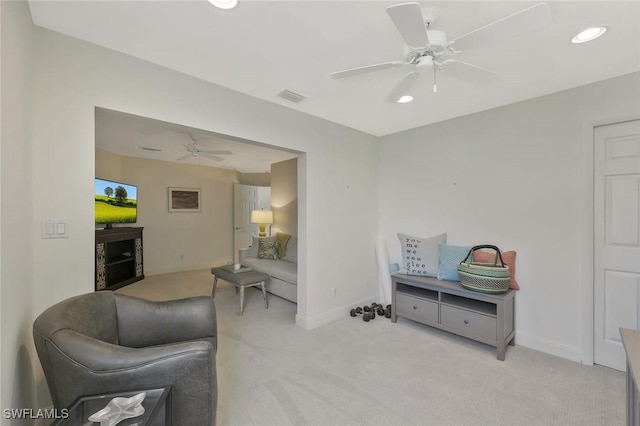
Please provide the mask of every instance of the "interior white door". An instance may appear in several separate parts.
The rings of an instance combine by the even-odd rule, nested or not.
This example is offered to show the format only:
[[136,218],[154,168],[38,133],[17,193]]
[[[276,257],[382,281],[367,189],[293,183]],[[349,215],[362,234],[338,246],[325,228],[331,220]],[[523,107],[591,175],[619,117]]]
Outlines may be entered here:
[[249,247],[251,244],[253,226],[250,221],[251,215],[251,211],[257,209],[258,203],[258,190],[256,186],[244,185],[235,183],[233,188],[234,198],[234,263],[239,262],[239,249]]
[[625,356],[619,332],[620,327],[639,330],[640,324],[640,120],[597,127],[594,131],[594,363],[624,371],[626,367]]

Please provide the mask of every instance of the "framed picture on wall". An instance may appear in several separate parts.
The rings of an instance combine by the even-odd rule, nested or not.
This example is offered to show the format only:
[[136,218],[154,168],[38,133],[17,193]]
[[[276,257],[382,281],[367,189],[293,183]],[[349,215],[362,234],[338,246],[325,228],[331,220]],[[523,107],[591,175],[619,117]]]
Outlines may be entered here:
[[201,212],[201,204],[200,189],[188,188],[180,188],[168,187],[168,204],[169,212]]

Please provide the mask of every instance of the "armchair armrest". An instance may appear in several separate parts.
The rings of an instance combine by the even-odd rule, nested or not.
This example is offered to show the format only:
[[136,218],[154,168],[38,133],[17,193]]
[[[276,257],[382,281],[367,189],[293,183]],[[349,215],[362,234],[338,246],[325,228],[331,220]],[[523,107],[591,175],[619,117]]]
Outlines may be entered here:
[[208,296],[203,296],[160,302],[155,302],[133,297],[115,294],[119,344],[132,348],[137,348],[202,339],[210,339],[214,344],[216,350],[217,332],[216,310],[213,299]]
[[[138,348],[127,347],[112,344],[89,337],[69,329],[59,331],[53,335],[48,343],[55,345],[56,352],[68,359],[73,360],[75,365],[80,365],[89,372],[107,374],[116,371],[120,373],[128,370],[132,371],[139,368],[150,369],[155,365],[159,366],[163,364],[166,369],[168,364],[185,362],[185,358],[195,357],[204,355],[210,362],[209,352],[213,352],[213,343],[209,340],[201,340]],[[56,357],[52,356],[54,362]]]
[[214,425],[217,396],[216,368],[213,343],[205,340],[170,344],[145,348],[128,348],[100,341],[68,329],[57,331],[47,342],[52,368],[56,371],[54,404],[60,408],[67,406],[80,395],[85,395],[156,388],[170,385],[172,389],[173,423],[185,425]]

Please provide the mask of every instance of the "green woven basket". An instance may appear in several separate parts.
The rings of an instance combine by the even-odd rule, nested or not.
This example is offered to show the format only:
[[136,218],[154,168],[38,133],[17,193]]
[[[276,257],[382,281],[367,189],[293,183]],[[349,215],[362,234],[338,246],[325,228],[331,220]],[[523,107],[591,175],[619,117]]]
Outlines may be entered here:
[[[498,294],[508,291],[510,283],[510,271],[508,266],[504,262],[500,251],[498,247],[490,245],[482,245],[472,247],[465,259],[458,265],[458,273],[461,285],[470,290],[486,293]],[[492,249],[496,251],[496,258],[493,264],[473,262],[472,257],[474,251],[480,249]],[[499,258],[500,264],[497,263]]]

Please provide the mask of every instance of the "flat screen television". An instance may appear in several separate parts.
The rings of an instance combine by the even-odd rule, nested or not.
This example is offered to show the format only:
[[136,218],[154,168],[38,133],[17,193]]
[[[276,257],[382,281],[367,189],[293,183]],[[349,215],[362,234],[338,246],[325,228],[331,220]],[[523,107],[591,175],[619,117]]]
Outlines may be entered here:
[[106,225],[106,229],[111,229],[114,224],[129,224],[137,222],[137,187],[133,185],[96,178],[94,194],[95,202],[95,225]]

